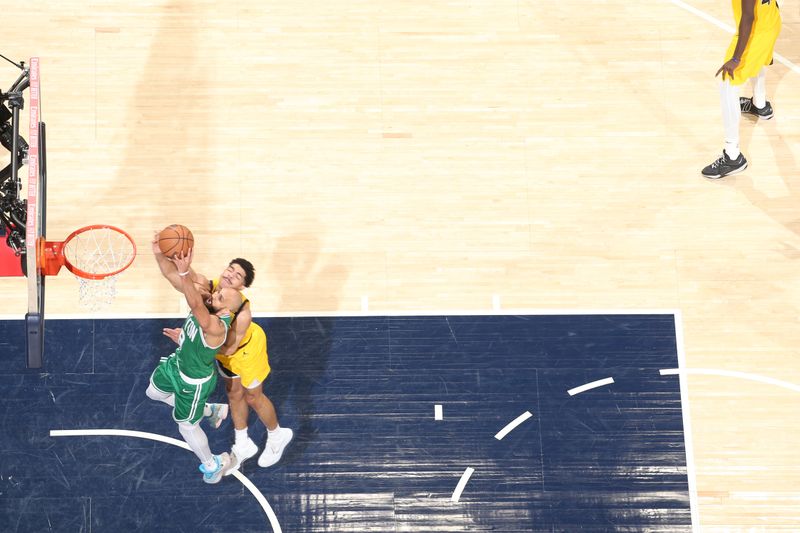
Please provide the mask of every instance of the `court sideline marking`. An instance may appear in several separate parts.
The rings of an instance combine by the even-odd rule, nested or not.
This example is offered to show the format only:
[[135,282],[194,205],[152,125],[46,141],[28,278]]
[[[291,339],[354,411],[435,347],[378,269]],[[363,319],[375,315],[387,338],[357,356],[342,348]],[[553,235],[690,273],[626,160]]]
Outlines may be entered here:
[[800,386],[793,383],[751,373],[721,369],[705,368],[674,368],[670,369],[663,369],[659,370],[661,375],[677,375],[681,376],[688,375],[708,375],[729,377],[758,382],[783,388],[796,392],[800,392]]
[[[736,33],[736,29],[729,25],[722,22],[710,15],[680,0],[668,0],[673,4],[682,9],[699,17],[724,30],[729,33],[734,34]],[[800,74],[800,68],[788,59],[776,52],[773,52],[773,58],[796,73]]]
[[[166,443],[191,451],[187,443],[173,438],[158,434],[146,432],[128,430],[112,429],[85,429],[81,430],[50,430],[50,437],[77,436],[122,436],[146,439]],[[282,533],[281,528],[276,515],[267,500],[257,487],[245,476],[238,470],[232,473],[253,495],[262,507],[267,516],[274,533]]]

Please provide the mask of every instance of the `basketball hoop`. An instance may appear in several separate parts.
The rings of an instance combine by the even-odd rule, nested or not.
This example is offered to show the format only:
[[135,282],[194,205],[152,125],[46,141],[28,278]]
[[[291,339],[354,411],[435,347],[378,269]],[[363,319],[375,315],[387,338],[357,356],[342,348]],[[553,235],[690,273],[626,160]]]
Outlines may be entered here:
[[136,255],[136,246],[131,236],[121,229],[107,225],[91,225],[79,229],[70,234],[64,241],[47,241],[40,238],[38,246],[39,267],[43,275],[54,276],[64,266],[78,278],[80,284],[79,293],[79,301],[83,307],[92,310],[97,310],[111,304],[116,294],[115,284],[117,275],[130,266]]

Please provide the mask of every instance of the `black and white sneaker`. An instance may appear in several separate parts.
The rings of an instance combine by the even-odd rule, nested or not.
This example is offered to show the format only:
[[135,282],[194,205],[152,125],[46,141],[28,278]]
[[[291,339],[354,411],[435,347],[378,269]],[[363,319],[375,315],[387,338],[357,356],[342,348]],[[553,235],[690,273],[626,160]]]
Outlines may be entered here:
[[745,114],[751,114],[763,120],[768,120],[772,118],[774,114],[771,104],[767,101],[763,108],[756,107],[753,103],[753,99],[751,98],[740,97],[739,101],[741,112]]
[[723,177],[741,172],[747,168],[747,161],[741,152],[736,159],[731,159],[723,149],[723,155],[715,161],[702,170],[702,175],[707,178],[712,179],[718,179]]

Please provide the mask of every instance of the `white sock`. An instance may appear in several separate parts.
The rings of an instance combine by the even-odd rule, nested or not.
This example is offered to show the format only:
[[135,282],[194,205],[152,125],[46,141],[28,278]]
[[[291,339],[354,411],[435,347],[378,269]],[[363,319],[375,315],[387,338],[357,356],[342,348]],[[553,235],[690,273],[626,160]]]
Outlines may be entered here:
[[739,121],[741,111],[739,101],[739,86],[731,85],[730,80],[726,80],[720,83],[720,97],[723,119],[723,123],[725,135],[725,151],[731,159],[735,159],[740,155],[739,144]]
[[766,84],[765,79],[766,67],[762,67],[758,75],[752,79],[753,87],[753,103],[755,107],[762,108],[766,106]]
[[209,468],[216,468],[216,463],[209,447],[207,437],[199,424],[191,424],[184,422],[178,424],[179,430],[183,438],[202,463]]
[[246,427],[242,429],[235,429],[235,444],[237,445],[244,444],[249,439],[248,432],[248,428]]
[[280,425],[278,423],[275,428],[276,429],[270,430],[268,428],[268,438],[273,435],[280,429]]

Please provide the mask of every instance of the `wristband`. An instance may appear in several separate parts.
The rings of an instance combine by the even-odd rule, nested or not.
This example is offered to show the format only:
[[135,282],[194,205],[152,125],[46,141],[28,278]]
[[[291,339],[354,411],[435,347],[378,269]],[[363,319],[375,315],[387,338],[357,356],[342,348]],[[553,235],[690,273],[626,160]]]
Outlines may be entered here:
[[180,272],[178,272],[178,275],[183,277],[184,276],[188,275],[190,272],[191,271],[187,271],[182,273]]
[[740,59],[738,58],[732,57],[731,60],[732,61],[738,64],[739,62],[740,64]]

